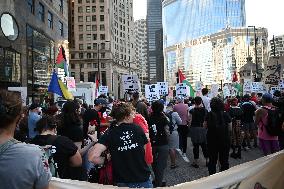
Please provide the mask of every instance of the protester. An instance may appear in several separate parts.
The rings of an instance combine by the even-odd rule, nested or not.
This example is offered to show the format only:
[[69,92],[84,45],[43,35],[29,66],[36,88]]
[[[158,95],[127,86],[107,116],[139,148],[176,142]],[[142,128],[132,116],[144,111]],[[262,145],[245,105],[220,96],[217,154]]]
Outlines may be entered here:
[[116,126],[109,130],[100,138],[98,142],[90,151],[88,156],[90,161],[96,164],[102,164],[105,160],[104,154],[102,153],[108,149],[110,152],[113,165],[113,174],[114,180],[119,187],[123,187],[138,188],[142,187],[147,188],[152,188],[152,184],[150,180],[150,171],[145,161],[144,155],[145,153],[144,147],[148,142],[148,140],[142,129],[140,127],[133,124],[133,118],[135,114],[132,110],[132,108],[129,104],[125,103],[119,103],[113,106],[111,115],[116,121]]
[[257,147],[257,128],[254,122],[254,118],[256,109],[255,105],[250,100],[250,96],[248,95],[244,95],[243,99],[243,103],[241,104],[241,108],[243,112],[243,116],[242,120],[243,126],[244,135],[243,144],[242,144],[244,149],[247,150],[250,148],[251,148],[251,137],[253,140],[253,146],[256,147]]
[[179,147],[179,135],[177,130],[178,126],[178,125],[182,124],[182,121],[180,117],[177,112],[173,111],[173,103],[169,103],[167,106],[167,109],[166,114],[168,117],[170,122],[169,125],[170,134],[169,139],[169,152],[170,156],[171,164],[170,168],[173,169],[177,168],[178,166],[176,163],[176,149],[180,148]]
[[135,108],[136,108],[136,112],[137,112],[143,116],[147,121],[149,121],[149,117],[147,105],[143,102],[139,100],[139,93],[135,92],[137,93],[133,93],[132,98],[132,103]]
[[23,111],[21,115],[21,118],[18,123],[15,130],[14,137],[17,140],[23,142],[27,142],[28,140],[28,117],[29,111],[27,107],[25,107],[24,106]]
[[211,110],[205,119],[204,126],[208,129],[207,134],[208,154],[209,160],[208,167],[209,175],[216,174],[216,166],[219,159],[220,165],[220,171],[228,170],[229,166],[229,160],[230,142],[230,137],[229,133],[232,128],[231,119],[228,113],[224,112],[224,104],[222,100],[216,97],[211,99],[210,106]]
[[164,112],[163,113],[164,106],[160,101],[156,101],[152,103],[151,107],[153,112],[150,116],[149,121],[149,125],[150,137],[152,145],[153,156],[154,158],[153,165],[152,165],[155,177],[154,186],[157,187],[162,187],[163,185],[164,171],[167,165],[168,153],[169,153],[168,138],[170,134],[169,129],[169,122]]
[[[241,123],[243,115],[243,111],[242,110],[238,105],[238,100],[237,98],[233,98],[231,101],[231,106],[229,110],[229,113],[232,119],[232,135],[231,139],[232,143],[232,147],[233,151],[230,156],[233,158],[241,158],[241,146],[242,142],[241,127]],[[237,153],[236,151],[237,149]]]
[[29,130],[29,138],[31,139],[35,137],[38,133],[35,129],[36,127],[36,123],[41,117],[40,113],[41,115],[40,105],[35,103],[33,103],[29,108],[28,126]]
[[208,112],[210,112],[211,111],[210,106],[210,97],[209,99],[208,94],[209,92],[207,88],[203,88],[201,92],[202,92],[202,98],[201,96],[203,104],[203,105]]
[[[274,97],[273,105],[278,108],[279,111],[281,115],[281,120],[283,124],[284,127],[284,93],[281,94],[281,92],[277,90],[276,90],[273,95]],[[282,129],[282,130],[278,136],[280,150],[283,150],[284,148],[284,129]]]
[[58,170],[57,169],[59,178],[66,179],[81,180],[85,180],[83,171],[82,166],[82,158],[79,152],[78,147],[74,144],[72,140],[64,136],[56,136],[56,130],[57,124],[51,116],[43,116],[37,123],[37,130],[40,134],[34,137],[30,143],[35,144],[40,146],[44,146],[51,145],[53,150],[55,151],[54,156],[54,160],[57,164]]
[[206,160],[206,166],[208,163],[208,154],[206,136],[206,128],[202,127],[206,116],[208,112],[207,111],[203,106],[202,103],[202,98],[200,97],[195,97],[194,101],[195,103],[194,108],[189,111],[190,115],[190,133],[191,139],[193,146],[194,162],[190,165],[196,168],[199,168],[198,162],[199,156],[199,146],[200,148],[201,146],[204,157]]
[[189,116],[188,107],[189,109],[188,105],[184,104],[183,102],[183,98],[178,97],[177,100],[178,104],[175,105],[173,109],[173,111],[177,112],[180,117],[182,120],[182,121],[181,125],[178,125],[179,139],[179,148],[182,152],[184,157],[185,156],[186,156],[188,131]]
[[13,138],[14,133],[16,126],[21,118],[22,104],[21,96],[19,93],[2,90],[0,92],[0,119],[1,121],[0,128],[0,182],[1,188],[18,189],[44,189],[49,188],[49,182],[51,178],[51,174],[50,174],[47,161],[44,157],[43,151],[37,146],[19,142]]
[[262,101],[263,107],[257,110],[256,113],[255,122],[258,127],[258,131],[259,145],[260,146],[262,150],[264,155],[268,155],[278,151],[279,149],[279,147],[278,136],[274,136],[270,135],[267,131],[267,125],[268,127],[270,123],[268,123],[269,115],[269,111],[273,111],[276,109],[275,108],[272,104],[273,100],[272,95],[268,94],[270,93],[264,93],[262,97]]

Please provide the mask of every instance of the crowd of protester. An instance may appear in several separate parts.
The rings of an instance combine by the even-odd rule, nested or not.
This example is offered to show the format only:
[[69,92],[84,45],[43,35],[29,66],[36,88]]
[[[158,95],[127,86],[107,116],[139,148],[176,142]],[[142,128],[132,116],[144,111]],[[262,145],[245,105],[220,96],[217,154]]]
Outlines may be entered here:
[[[44,108],[37,102],[23,108],[19,93],[4,90],[0,90],[0,182],[4,188],[48,188],[51,176],[67,179],[78,180],[124,187],[137,188],[142,187],[147,188],[167,186],[163,175],[167,166],[173,169],[178,169],[177,158],[178,151],[184,157],[188,154],[193,155],[194,161],[189,164],[189,168],[196,169],[203,166],[207,166],[209,175],[229,169],[229,158],[242,158],[242,152],[259,147],[265,156],[284,149],[284,96],[277,90],[273,96],[267,93],[262,95],[258,94],[245,95],[241,97],[209,98],[208,89],[204,88],[201,97],[189,98],[177,97],[168,102],[162,99],[149,103],[137,93],[132,94],[131,100],[114,100],[104,95],[99,96],[94,102],[93,107],[80,100],[67,101],[62,108],[57,107],[52,98]],[[199,150],[200,146],[205,160],[205,165],[199,161]],[[188,137],[190,137],[194,152],[188,152]],[[171,165],[167,165],[169,157]],[[219,162],[220,170],[216,170]]]

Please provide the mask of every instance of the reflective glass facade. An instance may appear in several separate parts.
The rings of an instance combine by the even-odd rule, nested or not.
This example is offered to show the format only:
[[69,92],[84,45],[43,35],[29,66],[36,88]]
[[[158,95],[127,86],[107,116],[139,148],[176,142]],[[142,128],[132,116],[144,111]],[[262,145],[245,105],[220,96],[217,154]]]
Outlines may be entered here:
[[219,31],[225,28],[232,27],[244,27],[246,23],[245,14],[245,0],[167,0],[163,2],[163,21],[164,43],[164,47],[168,47],[185,41],[197,38],[201,36],[208,35]]

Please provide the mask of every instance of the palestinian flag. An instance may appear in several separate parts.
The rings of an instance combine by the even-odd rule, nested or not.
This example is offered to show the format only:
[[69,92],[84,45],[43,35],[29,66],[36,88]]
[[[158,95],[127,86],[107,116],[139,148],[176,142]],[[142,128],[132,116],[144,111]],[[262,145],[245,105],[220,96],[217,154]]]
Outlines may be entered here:
[[57,56],[56,63],[56,67],[63,69],[67,68],[66,67],[66,60],[65,51],[63,47],[61,46],[59,50],[59,52]]
[[195,97],[195,91],[191,85],[190,82],[185,79],[185,80],[182,81],[182,83],[184,83],[188,86],[190,91],[190,95],[191,97]]

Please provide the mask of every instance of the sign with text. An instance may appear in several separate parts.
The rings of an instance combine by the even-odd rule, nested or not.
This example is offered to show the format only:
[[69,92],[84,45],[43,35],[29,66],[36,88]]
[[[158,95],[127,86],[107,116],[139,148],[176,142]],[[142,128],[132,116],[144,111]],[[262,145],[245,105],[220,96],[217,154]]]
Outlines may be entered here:
[[249,93],[251,93],[251,87],[252,81],[247,79],[244,80],[243,90],[244,94]]
[[280,87],[276,86],[277,87],[271,87],[270,90],[270,94],[272,94],[273,95],[275,91],[278,91],[276,90],[280,91],[281,90]]
[[140,92],[140,83],[137,75],[122,75],[122,81],[124,93],[125,92],[129,93]]
[[67,85],[68,91],[72,92],[76,91],[76,87],[75,78],[73,77],[65,77],[65,78]]
[[108,91],[108,86],[99,86],[99,94],[103,94],[107,95]]
[[163,96],[168,95],[169,91],[168,90],[168,82],[157,82],[159,93],[162,97]]
[[189,91],[188,86],[184,83],[178,83],[176,86],[176,96],[180,96],[185,97],[189,95]]
[[284,80],[283,79],[279,81],[279,85],[278,85],[281,90],[284,90]]
[[212,84],[211,87],[211,93],[210,91],[211,97],[216,97],[218,95],[219,85],[220,84]]
[[281,57],[270,57],[268,63],[265,68],[264,73],[264,80],[265,84],[271,85],[275,85],[277,86],[279,82],[282,77],[283,73],[284,62],[284,58],[283,56]]
[[150,102],[155,101],[160,99],[159,90],[159,88],[157,84],[154,84],[150,85],[145,85],[145,95],[146,99]]

